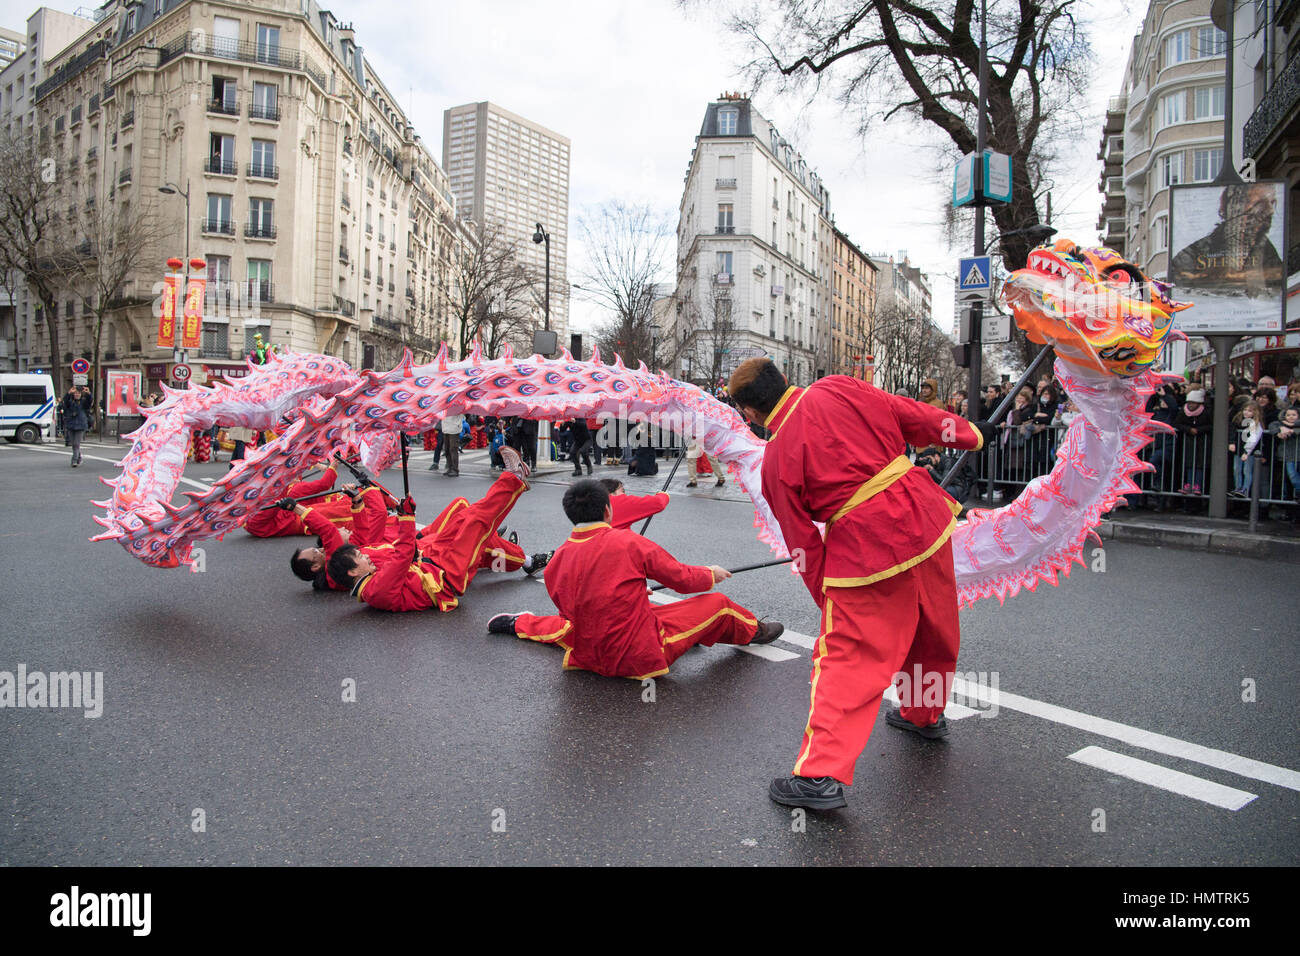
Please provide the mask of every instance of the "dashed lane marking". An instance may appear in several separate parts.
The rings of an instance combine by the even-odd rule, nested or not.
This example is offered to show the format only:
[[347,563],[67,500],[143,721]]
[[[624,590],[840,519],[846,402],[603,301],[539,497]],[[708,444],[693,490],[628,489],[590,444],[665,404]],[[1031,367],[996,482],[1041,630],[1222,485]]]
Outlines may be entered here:
[[1255,800],[1257,795],[1129,756],[1094,746],[1090,746],[1069,755],[1069,759],[1126,778],[1235,812]]

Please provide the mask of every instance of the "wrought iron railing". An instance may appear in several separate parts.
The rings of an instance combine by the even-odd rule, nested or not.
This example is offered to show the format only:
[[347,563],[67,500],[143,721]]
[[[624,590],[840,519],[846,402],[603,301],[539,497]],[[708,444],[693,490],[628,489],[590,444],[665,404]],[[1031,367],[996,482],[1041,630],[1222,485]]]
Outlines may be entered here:
[[1246,156],[1258,158],[1258,153],[1273,133],[1292,111],[1300,100],[1300,56],[1294,56],[1275,82],[1269,89],[1243,128],[1243,151]]

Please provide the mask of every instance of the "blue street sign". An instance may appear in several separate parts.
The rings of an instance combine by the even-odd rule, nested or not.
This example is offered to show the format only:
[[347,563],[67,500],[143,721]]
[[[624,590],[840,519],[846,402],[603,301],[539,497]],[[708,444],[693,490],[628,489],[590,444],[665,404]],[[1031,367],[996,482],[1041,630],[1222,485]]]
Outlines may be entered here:
[[975,292],[988,292],[991,286],[990,256],[978,256],[959,259],[958,274],[958,291],[962,293]]

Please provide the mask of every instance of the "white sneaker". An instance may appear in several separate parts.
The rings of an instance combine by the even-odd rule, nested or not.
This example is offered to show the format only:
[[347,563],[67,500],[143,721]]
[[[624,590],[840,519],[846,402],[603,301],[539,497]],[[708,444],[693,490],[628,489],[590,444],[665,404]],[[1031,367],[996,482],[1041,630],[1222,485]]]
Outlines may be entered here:
[[502,459],[505,464],[505,471],[515,474],[524,484],[526,489],[531,486],[527,480],[532,471],[527,464],[523,463],[517,451],[507,446],[503,446],[500,452]]

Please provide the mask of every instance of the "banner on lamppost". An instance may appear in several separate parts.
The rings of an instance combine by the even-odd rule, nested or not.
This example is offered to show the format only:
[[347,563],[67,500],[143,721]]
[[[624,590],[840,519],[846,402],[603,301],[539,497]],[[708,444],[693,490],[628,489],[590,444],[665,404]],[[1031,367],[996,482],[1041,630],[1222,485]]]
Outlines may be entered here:
[[[185,350],[198,349],[201,344],[202,327],[206,281],[206,276],[201,273],[196,274],[192,272],[187,279],[183,320],[181,348]],[[197,270],[205,267],[203,260],[194,259],[189,263],[192,269]]]
[[159,320],[157,346],[164,348],[173,348],[175,340],[175,324],[177,308],[177,300],[179,276],[175,274],[165,274],[163,280],[163,287]]

